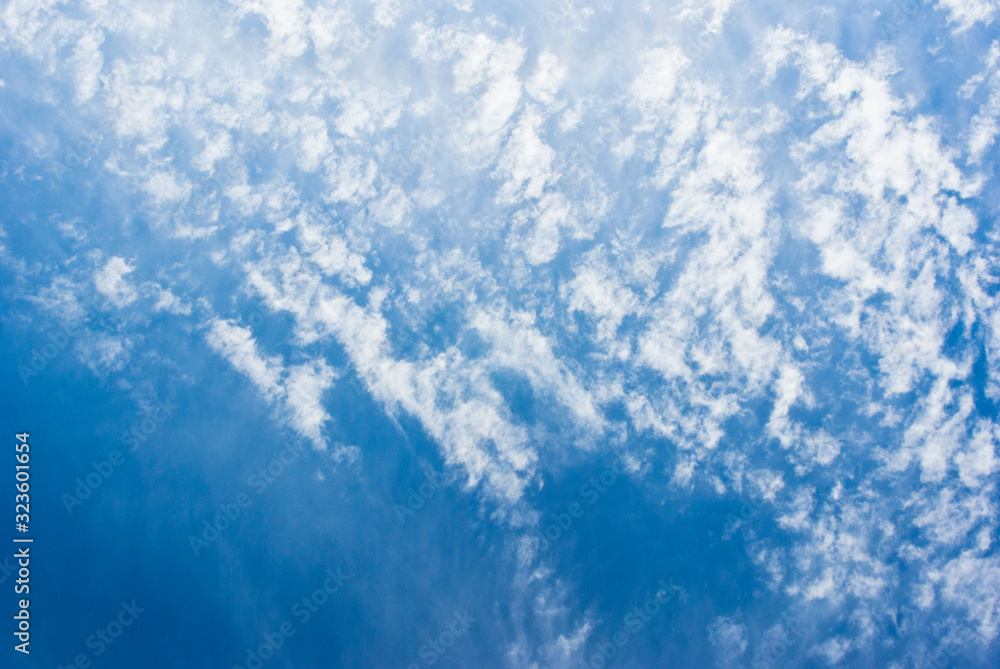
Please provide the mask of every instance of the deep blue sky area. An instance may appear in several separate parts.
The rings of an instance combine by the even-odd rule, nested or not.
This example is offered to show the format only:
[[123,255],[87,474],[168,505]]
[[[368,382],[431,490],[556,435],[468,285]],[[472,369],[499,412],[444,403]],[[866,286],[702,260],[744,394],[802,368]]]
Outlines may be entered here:
[[[702,0],[661,3],[324,1],[46,4],[23,0],[0,12],[0,416],[6,448],[0,462],[1,668],[193,669],[735,667],[996,667],[1000,661],[1000,234],[997,227],[1000,89],[1000,4],[995,0],[800,4]],[[16,467],[20,432],[30,433],[30,512],[19,531]],[[15,551],[29,544],[29,592],[18,594]],[[28,637],[17,639],[19,600],[29,599]]]

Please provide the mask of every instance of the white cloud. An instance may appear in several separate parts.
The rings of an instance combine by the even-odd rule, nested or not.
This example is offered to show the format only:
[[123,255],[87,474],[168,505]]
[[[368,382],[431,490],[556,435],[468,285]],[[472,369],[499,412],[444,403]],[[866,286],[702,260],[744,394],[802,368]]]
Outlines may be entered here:
[[153,174],[144,182],[143,188],[157,205],[178,203],[188,197],[192,189],[191,185],[183,178],[172,172],[161,171]]
[[[639,301],[632,291],[622,283],[603,259],[594,259],[589,263],[578,268],[573,279],[566,286],[569,296],[569,309],[592,315],[598,319],[598,338],[604,340],[613,340],[625,317],[639,310]],[[626,358],[629,353],[629,347],[624,347],[619,354]]]
[[296,320],[303,340],[332,335],[343,347],[353,365],[374,396],[391,410],[396,406],[417,417],[431,436],[441,444],[448,464],[463,466],[470,486],[486,479],[489,492],[509,501],[519,500],[531,475],[537,454],[529,447],[524,429],[514,424],[501,396],[492,386],[485,371],[472,363],[453,348],[419,360],[404,360],[393,355],[388,335],[390,325],[379,312],[366,310],[322,283],[292,256],[274,264],[249,268],[250,285],[275,311],[289,311]]
[[955,29],[959,32],[967,30],[978,22],[990,25],[997,12],[1000,8],[1000,4],[992,0],[937,0],[936,5],[949,12],[949,20],[956,25]]
[[164,311],[178,315],[190,315],[192,311],[191,305],[186,303],[171,292],[171,291],[164,289],[160,289],[157,301],[153,306],[154,311]]
[[1000,590],[1000,561],[996,557],[986,558],[978,558],[968,554],[963,554],[947,563],[938,575],[942,580],[942,594],[945,601],[965,609],[984,642],[995,639],[1000,631],[1000,598],[997,594]]
[[125,277],[136,269],[120,257],[114,256],[107,261],[104,266],[96,274],[94,280],[97,290],[116,306],[123,307],[133,302],[138,298],[135,289],[130,285]]
[[491,345],[490,364],[515,370],[525,375],[538,392],[554,392],[564,406],[575,414],[578,423],[594,430],[600,430],[603,426],[603,420],[592,398],[576,378],[553,353],[551,343],[538,331],[530,314],[508,310],[500,311],[475,310],[470,319],[470,326]]
[[330,387],[335,376],[332,370],[322,361],[290,367],[287,372],[287,378],[284,383],[286,398],[285,402],[290,414],[290,421],[294,430],[318,444],[324,443],[321,433],[321,428],[330,418],[322,403],[323,393]]
[[631,84],[629,91],[634,105],[648,118],[657,116],[674,96],[680,74],[691,63],[678,46],[666,48],[658,47],[642,53],[639,59],[642,68],[639,74]]
[[705,31],[712,33],[719,32],[727,14],[733,6],[739,4],[743,0],[684,0],[679,11],[679,17],[683,19],[688,18],[695,18],[705,20]]
[[561,64],[557,56],[550,51],[546,50],[539,54],[535,70],[525,86],[527,92],[539,102],[548,105],[553,103],[556,95],[567,75],[567,68]]
[[372,271],[367,268],[363,257],[351,251],[345,239],[336,233],[328,223],[314,220],[303,211],[296,217],[295,222],[302,248],[316,265],[327,275],[337,274],[344,281],[349,283],[366,284],[372,279]]
[[241,327],[232,322],[216,319],[209,323],[209,331],[207,335],[207,341],[212,348],[225,357],[236,370],[247,376],[260,392],[268,399],[273,399],[281,395],[280,379],[283,367],[277,358],[266,358],[261,355],[249,329]]
[[968,149],[970,164],[980,164],[986,152],[994,145],[995,139],[1000,129],[1000,78],[1000,70],[997,66],[1000,61],[1000,42],[994,40],[986,60],[986,67],[984,71],[974,76],[962,87],[961,91],[964,97],[970,97],[983,81],[988,81],[988,97],[971,121],[969,130]]
[[708,627],[708,639],[716,650],[718,665],[727,667],[736,666],[741,657],[745,654],[748,644],[746,625],[732,618],[718,615]]
[[542,118],[536,110],[529,108],[519,116],[519,120],[504,148],[498,162],[497,171],[507,178],[499,190],[498,200],[503,203],[515,203],[528,199],[536,199],[540,198],[546,186],[556,181],[558,176],[553,169],[554,152],[538,135]]
[[95,95],[99,87],[99,75],[103,67],[104,61],[100,48],[104,38],[103,32],[91,32],[80,38],[68,63],[77,72],[76,91],[75,99],[78,104],[87,102]]
[[214,318],[208,322],[207,341],[210,347],[223,357],[239,372],[246,376],[266,400],[276,406],[280,420],[289,422],[296,432],[312,441],[317,449],[325,450],[328,444],[322,434],[322,427],[331,418],[322,405],[322,396],[333,384],[336,374],[323,360],[315,360],[304,364],[286,367],[277,356],[264,357],[250,330],[229,321]]
[[[387,413],[407,412],[493,504],[495,522],[531,527],[534,489],[547,479],[542,463],[561,461],[552,434],[571,435],[574,448],[635,448],[633,473],[653,477],[652,486],[743,495],[766,517],[746,531],[747,549],[763,585],[823,619],[809,652],[835,663],[873,640],[889,615],[907,629],[927,631],[941,602],[968,610],[984,639],[996,636],[995,560],[988,555],[996,528],[997,427],[978,408],[971,375],[985,349],[987,397],[999,398],[1000,324],[995,295],[996,240],[991,221],[976,214],[987,199],[997,124],[997,45],[959,93],[973,101],[968,133],[955,132],[957,111],[924,106],[891,54],[906,57],[905,44],[858,61],[813,38],[839,8],[800,13],[802,31],[772,28],[732,70],[697,70],[713,58],[726,63],[727,45],[694,64],[659,27],[664,17],[649,9],[620,43],[622,68],[607,69],[603,42],[571,34],[595,11],[567,6],[546,25],[557,38],[506,27],[499,15],[409,26],[394,1],[363,8],[368,35],[348,8],[259,1],[231,8],[191,35],[167,14],[121,14],[111,2],[82,5],[87,20],[69,20],[51,3],[36,9],[15,0],[0,15],[4,53],[29,54],[46,71],[40,105],[63,99],[83,125],[106,104],[109,132],[92,161],[115,188],[147,195],[134,220],[150,219],[149,234],[213,262],[219,278],[245,286],[290,325],[277,356],[249,330],[222,318],[189,282],[133,284],[131,271],[161,261],[159,247],[123,249],[95,270],[85,259],[101,229],[66,232],[65,272],[31,303],[83,320],[74,286],[92,285],[114,305],[121,332],[138,329],[146,308],[204,322],[206,340],[272,407],[276,418],[321,448],[330,417],[323,403],[341,356]],[[541,592],[531,605],[548,615],[541,645],[522,638],[506,645],[519,665],[561,659],[585,647],[597,618],[566,619],[562,594],[545,591],[560,574],[538,567],[544,556],[520,541],[511,555]],[[78,349],[91,368],[124,368],[141,337],[83,334]],[[748,630],[739,616],[721,615],[708,631],[722,658],[746,656]],[[734,7],[728,0],[687,1],[667,9],[712,34]],[[541,408],[532,425],[507,405],[496,377],[524,379]],[[940,2],[958,32],[993,19],[995,2]],[[433,147],[415,179],[395,178],[389,160],[425,139]],[[202,203],[208,175],[232,180]],[[3,263],[14,267],[12,243],[4,236]],[[625,416],[611,421],[604,411],[622,404]],[[921,478],[919,491],[899,488],[911,476]],[[56,55],[70,55],[71,68],[55,69]],[[48,269],[20,261],[28,275]],[[358,452],[333,448],[348,461]]]
[[455,131],[454,142],[457,148],[474,156],[491,156],[502,139],[503,131],[517,108],[521,95],[521,83],[516,74],[523,61],[525,49],[513,40],[498,41],[484,33],[472,33],[450,28],[433,29],[419,23],[414,29],[416,39],[415,56],[436,61],[453,60],[452,72],[455,92],[461,96],[479,92],[468,116],[464,115]]
[[399,228],[405,226],[412,210],[412,204],[409,198],[402,189],[397,186],[393,186],[371,205],[371,212],[378,223],[389,228]]

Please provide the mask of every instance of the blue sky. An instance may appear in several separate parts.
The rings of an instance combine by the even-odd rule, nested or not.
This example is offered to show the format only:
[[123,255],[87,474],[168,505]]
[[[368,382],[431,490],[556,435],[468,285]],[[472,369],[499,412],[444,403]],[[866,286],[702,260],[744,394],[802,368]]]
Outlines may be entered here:
[[[0,11],[0,248],[3,422],[9,433],[31,432],[33,480],[32,655],[3,650],[16,667],[187,667],[871,667],[996,666],[1000,653],[998,260],[996,142],[1000,118],[1000,4],[994,0],[795,4],[715,0],[662,3],[306,2],[16,2]],[[0,561],[4,607],[17,606]]]

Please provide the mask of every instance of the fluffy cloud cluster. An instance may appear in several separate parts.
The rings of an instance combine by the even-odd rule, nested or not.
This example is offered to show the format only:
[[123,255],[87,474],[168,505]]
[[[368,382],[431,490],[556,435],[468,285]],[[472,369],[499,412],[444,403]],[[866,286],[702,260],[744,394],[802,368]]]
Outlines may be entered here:
[[[524,30],[457,10],[435,20],[392,2],[360,7],[319,3],[220,2],[187,10],[93,3],[68,14],[17,1],[4,8],[1,47],[46,73],[38,103],[75,109],[75,120],[55,129],[18,118],[41,164],[63,164],[73,137],[92,136],[92,152],[64,178],[86,180],[99,170],[142,214],[126,224],[204,264],[213,277],[186,277],[148,245],[115,247],[115,237],[59,233],[94,261],[66,263],[62,286],[92,286],[121,319],[119,357],[126,355],[151,308],[196,333],[255,388],[281,421],[322,449],[329,416],[322,400],[338,375],[324,353],[334,348],[386,412],[406,411],[515,534],[536,521],[533,495],[545,481],[548,449],[625,454],[669,489],[738,496],[761,506],[780,529],[781,541],[751,532],[747,550],[774,592],[786,594],[803,616],[851,629],[849,638],[810,630],[803,651],[835,663],[898,623],[926,631],[941,606],[951,607],[950,632],[972,627],[983,644],[1000,635],[1000,560],[996,557],[1000,340],[995,270],[999,250],[994,221],[983,215],[1000,113],[996,42],[958,93],[975,102],[964,138],[945,137],[936,113],[896,87],[900,55],[884,47],[858,59],[802,30],[775,25],[757,34],[737,63],[686,53],[691,34],[718,36],[736,2],[686,2],[660,13],[646,6],[623,19],[633,32],[625,44],[596,32],[595,12],[554,12]],[[282,352],[233,320],[226,301],[205,299],[201,284],[222,281],[289,324]],[[995,16],[993,3],[941,1],[957,39]],[[735,660],[747,652],[746,624],[720,616],[708,632],[721,657]],[[549,639],[565,659],[582,650],[594,624],[566,618]],[[540,410],[529,417],[510,402],[502,377],[523,380]],[[522,545],[521,567],[547,573],[530,545]],[[522,639],[513,644],[512,657],[531,656]],[[986,396],[975,388],[985,365]]]

